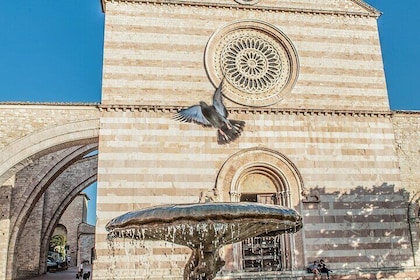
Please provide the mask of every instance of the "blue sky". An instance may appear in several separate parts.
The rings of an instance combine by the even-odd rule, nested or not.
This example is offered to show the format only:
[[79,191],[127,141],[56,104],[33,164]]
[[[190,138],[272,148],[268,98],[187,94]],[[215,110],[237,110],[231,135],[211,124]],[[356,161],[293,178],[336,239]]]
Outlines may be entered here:
[[[0,101],[70,102],[100,102],[102,69],[104,15],[101,10],[100,0],[14,0],[12,1],[3,1],[0,10],[0,78]],[[393,0],[367,0],[366,2],[384,13],[379,20],[379,26],[388,90],[392,109],[420,110],[420,99],[417,92],[420,87],[419,69],[420,63],[420,0],[397,1]]]
[[[42,102],[100,102],[101,92],[104,15],[101,10],[100,0],[15,0],[2,2],[0,10],[0,102],[17,101]],[[420,110],[419,90],[420,86],[419,68],[420,64],[420,0],[397,1],[393,0],[367,0],[366,2],[384,13],[378,21],[391,110]],[[95,188],[90,188],[87,193],[92,199],[90,205],[94,205],[96,197]],[[90,210],[89,222],[94,223],[94,215]]]

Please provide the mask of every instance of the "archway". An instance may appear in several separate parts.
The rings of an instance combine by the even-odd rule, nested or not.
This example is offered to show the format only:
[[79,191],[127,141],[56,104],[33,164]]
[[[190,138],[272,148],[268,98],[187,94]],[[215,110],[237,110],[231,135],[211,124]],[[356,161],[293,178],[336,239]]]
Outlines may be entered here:
[[50,238],[48,238],[49,247],[48,252],[48,256],[51,257],[55,260],[60,260],[65,261],[66,253],[66,248],[68,236],[67,235],[68,232],[66,227],[65,226],[61,224],[57,224]]
[[[302,178],[296,166],[284,155],[276,151],[265,148],[258,147],[243,150],[231,156],[223,165],[219,172],[216,182],[216,187],[221,194],[222,200],[227,201],[251,201],[281,205],[299,210],[301,197],[301,193],[304,189]],[[270,261],[265,264],[258,258],[259,263],[256,267],[256,256],[252,252],[255,240],[249,240],[249,247],[246,243],[242,244],[235,244],[224,252],[230,270],[237,271],[288,270],[292,270],[299,265],[304,262],[302,254],[295,254],[296,250],[296,239],[302,239],[301,233],[293,235],[287,234],[269,240],[263,236],[258,242],[270,242],[273,244],[267,247],[271,254]],[[264,250],[260,243],[258,250]],[[247,249],[252,251],[247,256]]]
[[[12,213],[17,213],[11,217],[11,222],[7,260],[7,279],[13,279],[18,276],[25,276],[45,272],[45,260],[48,254],[49,238],[61,216],[74,197],[84,189],[96,181],[97,167],[97,155],[87,158],[83,156],[98,148],[96,144],[89,145],[72,147],[39,157],[37,160],[33,160],[31,165],[24,168],[16,174],[15,196],[12,200],[13,204]],[[24,260],[25,256],[18,255],[20,248],[27,246],[28,240],[31,240],[30,245],[25,251],[31,251],[33,256],[26,261],[26,267],[18,266],[17,258]],[[31,227],[37,228],[35,232]]]
[[[36,275],[44,272],[46,268],[45,261],[48,253],[49,239],[55,226],[68,205],[78,193],[96,181],[97,169],[97,156],[84,158],[91,152],[97,149],[99,126],[99,119],[88,119],[49,127],[26,135],[14,141],[0,150],[0,185],[6,181],[13,184],[4,186],[3,190],[7,190],[8,208],[7,216],[3,216],[9,223],[8,231],[4,232],[6,247],[0,248],[6,254],[2,256],[3,268],[7,280],[16,278],[18,273],[17,267],[18,248],[26,238],[32,247],[34,254],[28,271]],[[50,202],[49,207],[44,208],[50,213],[46,216],[42,207],[37,203],[45,197],[46,191],[55,185],[61,195],[60,199]],[[31,226],[27,223],[31,214],[35,219],[44,218],[32,231],[44,236],[36,242],[31,243],[31,228],[24,228]],[[60,180],[65,172],[69,177],[65,180]],[[77,172],[84,176],[74,176]],[[75,169],[72,175],[71,169]]]

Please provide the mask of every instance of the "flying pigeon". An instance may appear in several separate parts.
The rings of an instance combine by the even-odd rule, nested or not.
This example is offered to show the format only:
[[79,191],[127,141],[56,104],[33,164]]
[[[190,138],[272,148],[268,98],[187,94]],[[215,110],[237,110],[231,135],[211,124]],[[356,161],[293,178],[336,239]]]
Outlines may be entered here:
[[219,86],[215,91],[213,98],[213,105],[210,106],[203,101],[199,101],[199,105],[194,105],[182,110],[175,114],[174,119],[184,122],[200,124],[206,127],[212,127],[217,128],[217,141],[220,145],[229,143],[235,140],[240,136],[246,122],[231,119],[227,119],[228,113],[226,108],[223,103],[222,96],[222,87],[224,79],[223,78]]

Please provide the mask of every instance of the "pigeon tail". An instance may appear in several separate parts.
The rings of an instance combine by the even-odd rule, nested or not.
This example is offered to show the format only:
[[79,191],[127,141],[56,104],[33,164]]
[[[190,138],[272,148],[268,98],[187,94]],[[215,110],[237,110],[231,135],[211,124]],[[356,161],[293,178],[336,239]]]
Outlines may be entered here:
[[229,119],[230,125],[226,124],[222,126],[222,127],[218,129],[217,141],[219,145],[227,144],[231,142],[236,140],[241,134],[244,128],[245,123],[244,121],[230,120]]

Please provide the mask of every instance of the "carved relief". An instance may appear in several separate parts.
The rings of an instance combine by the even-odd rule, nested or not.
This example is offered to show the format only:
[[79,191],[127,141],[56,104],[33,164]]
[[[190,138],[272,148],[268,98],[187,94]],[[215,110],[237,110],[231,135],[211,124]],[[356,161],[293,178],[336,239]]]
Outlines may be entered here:
[[217,202],[219,202],[219,193],[216,187],[213,188],[213,189],[201,192],[199,198],[199,203]]
[[308,190],[304,189],[301,193],[302,197],[302,202],[307,203],[319,203],[320,201],[320,195],[318,190],[313,190],[315,189]]

